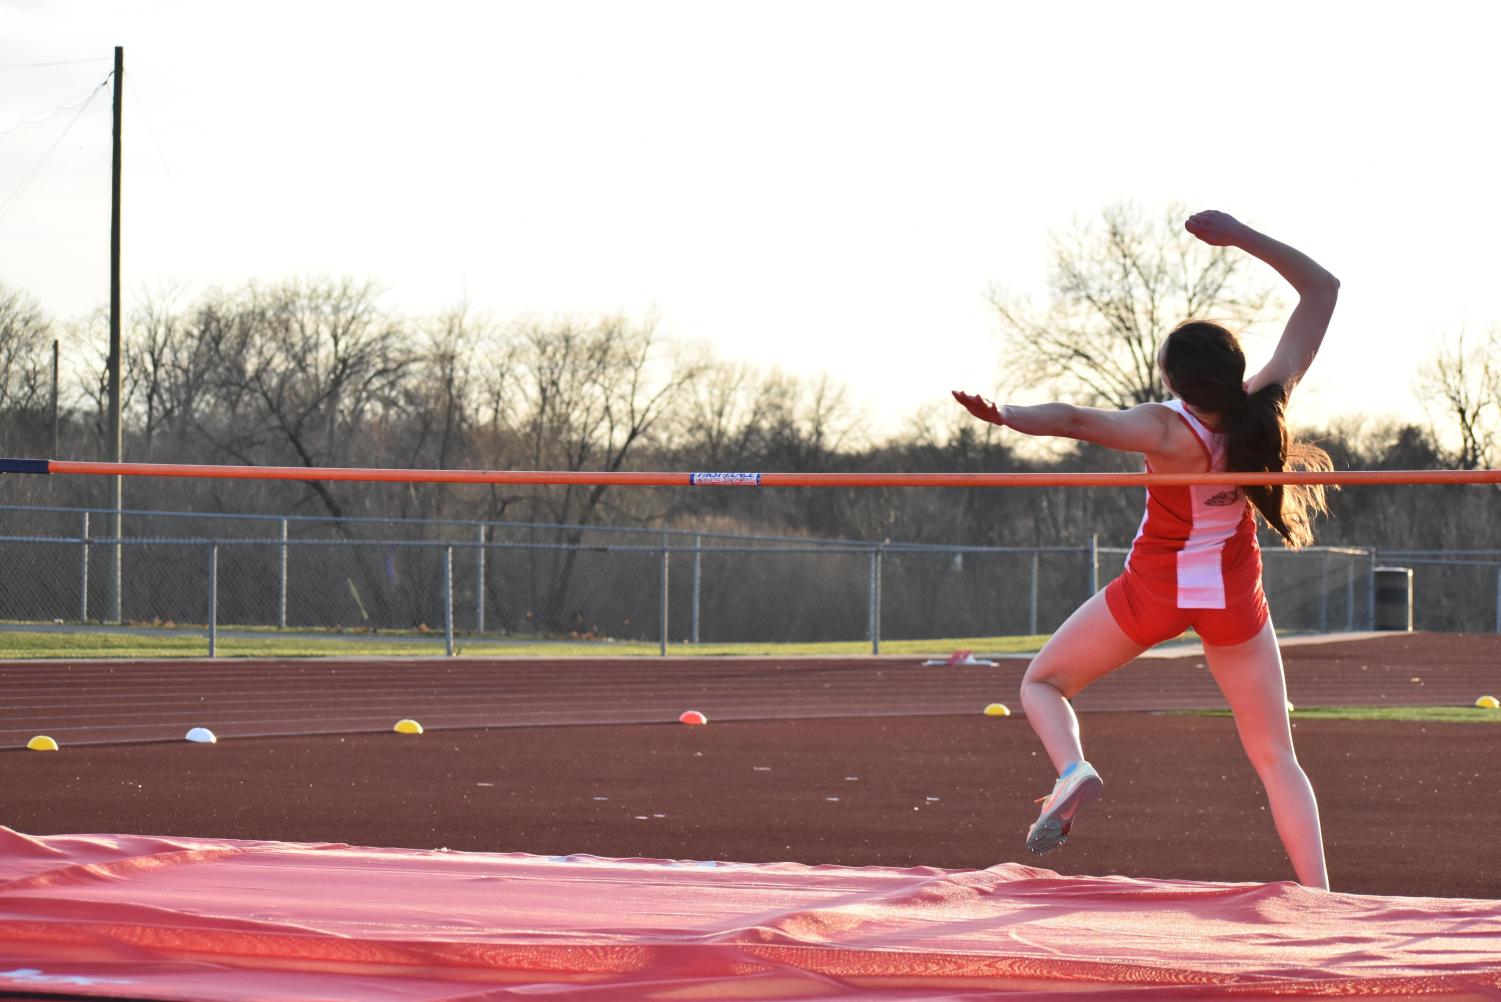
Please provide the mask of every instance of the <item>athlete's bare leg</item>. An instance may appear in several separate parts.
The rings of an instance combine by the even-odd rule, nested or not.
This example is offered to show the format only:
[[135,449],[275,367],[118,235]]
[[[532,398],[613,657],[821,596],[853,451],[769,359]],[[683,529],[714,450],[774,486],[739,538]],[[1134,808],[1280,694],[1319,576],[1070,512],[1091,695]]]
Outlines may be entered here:
[[1068,701],[1093,681],[1131,661],[1146,649],[1123,632],[1107,605],[1104,590],[1087,600],[1053,635],[1030,664],[1021,684],[1021,700],[1027,719],[1043,743],[1054,766],[1060,774],[1072,764],[1083,759],[1078,721]]
[[1325,889],[1329,888],[1317,803],[1312,786],[1295,755],[1288,716],[1283,665],[1271,621],[1252,640],[1230,647],[1205,646],[1207,662],[1233,713],[1240,738],[1251,763],[1265,787],[1274,824],[1301,884]]

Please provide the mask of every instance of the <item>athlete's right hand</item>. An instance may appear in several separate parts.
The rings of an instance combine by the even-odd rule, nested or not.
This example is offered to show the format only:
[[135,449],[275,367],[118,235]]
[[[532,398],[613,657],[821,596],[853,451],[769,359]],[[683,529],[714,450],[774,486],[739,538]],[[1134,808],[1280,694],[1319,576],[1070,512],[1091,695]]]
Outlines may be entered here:
[[1005,427],[1005,422],[998,406],[991,401],[977,395],[955,390],[951,392],[956,401],[966,408],[976,418]]

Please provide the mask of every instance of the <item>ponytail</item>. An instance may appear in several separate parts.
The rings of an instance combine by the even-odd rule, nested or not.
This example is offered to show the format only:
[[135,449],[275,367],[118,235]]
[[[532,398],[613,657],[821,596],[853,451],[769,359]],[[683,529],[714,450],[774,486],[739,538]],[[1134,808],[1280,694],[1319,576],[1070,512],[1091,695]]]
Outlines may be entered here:
[[[1285,423],[1286,392],[1282,384],[1272,383],[1251,394],[1242,392],[1225,407],[1221,426],[1226,436],[1228,469],[1239,472],[1282,472],[1286,470],[1329,472],[1333,467],[1328,453],[1313,444],[1298,442],[1291,437]],[[1328,512],[1325,485],[1299,485],[1245,486],[1246,494],[1267,524],[1281,536],[1287,548],[1296,550],[1313,543],[1312,520],[1315,515]]]
[[[1236,472],[1332,471],[1332,461],[1323,449],[1291,439],[1285,423],[1286,388],[1274,383],[1248,395],[1244,390],[1245,357],[1234,334],[1221,325],[1207,321],[1187,321],[1170,332],[1161,352],[1161,364],[1174,392],[1188,404],[1222,416],[1220,426],[1226,437],[1228,469]],[[1327,511],[1326,491],[1323,485],[1247,486],[1244,491],[1267,524],[1280,535],[1288,548],[1297,550],[1313,542],[1312,518]]]

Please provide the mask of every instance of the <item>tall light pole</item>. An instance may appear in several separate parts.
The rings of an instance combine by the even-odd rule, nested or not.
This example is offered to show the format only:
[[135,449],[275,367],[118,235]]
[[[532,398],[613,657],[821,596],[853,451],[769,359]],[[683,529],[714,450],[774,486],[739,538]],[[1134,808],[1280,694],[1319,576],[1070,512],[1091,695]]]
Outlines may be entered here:
[[[121,197],[121,156],[123,81],[123,47],[116,46],[114,51],[112,194],[111,212],[110,339],[108,362],[109,393],[108,445],[112,461],[119,462],[123,460],[123,432],[121,416],[121,375],[122,361],[120,319]],[[123,476],[113,478],[113,537],[116,541],[111,547],[111,566],[107,581],[107,614],[110,622],[122,622],[122,546],[118,541],[122,535]]]

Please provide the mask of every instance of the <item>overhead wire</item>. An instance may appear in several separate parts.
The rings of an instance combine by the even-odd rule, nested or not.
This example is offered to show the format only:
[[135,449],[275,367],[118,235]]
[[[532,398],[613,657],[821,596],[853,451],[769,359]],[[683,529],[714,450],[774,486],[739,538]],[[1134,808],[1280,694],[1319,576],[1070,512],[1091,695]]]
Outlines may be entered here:
[[168,182],[176,189],[176,179],[167,160],[166,155],[156,133],[150,117],[147,114],[137,86],[132,83],[132,78],[125,81],[124,92],[126,101],[130,104],[132,111],[139,116],[152,145],[156,152]]
[[2,221],[19,202],[26,190],[40,173],[76,123],[83,115],[99,92],[107,85],[114,76],[112,71],[88,96],[83,102],[78,111],[37,163],[24,177],[16,189],[0,205],[0,221]]
[[109,61],[111,57],[104,56],[72,60],[49,61],[26,63],[20,63],[0,64],[0,70],[21,69],[67,66]]
[[[103,84],[99,84],[93,87],[85,94],[47,109],[26,115],[11,121],[0,126],[0,135],[4,135],[29,125],[36,125],[44,122],[64,111],[70,110],[88,102]],[[108,76],[104,82],[108,83]]]

